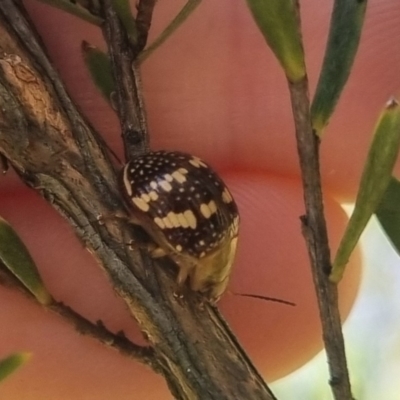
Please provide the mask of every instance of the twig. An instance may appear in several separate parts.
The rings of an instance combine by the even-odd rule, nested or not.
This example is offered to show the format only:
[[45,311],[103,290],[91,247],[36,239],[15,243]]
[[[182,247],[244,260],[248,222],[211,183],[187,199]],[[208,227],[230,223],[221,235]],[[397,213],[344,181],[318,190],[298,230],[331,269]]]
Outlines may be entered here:
[[306,215],[301,217],[303,234],[305,238],[311,263],[314,284],[317,296],[323,332],[323,338],[328,358],[331,378],[330,383],[336,400],[352,400],[352,396],[346,360],[344,343],[338,306],[337,286],[331,283],[328,279],[331,267],[329,243],[324,214],[319,161],[319,140],[312,130],[311,124],[307,77],[297,83],[289,83],[289,86],[296,132],[297,146],[301,169]]
[[[114,349],[123,355],[141,362],[154,368],[158,365],[154,361],[154,353],[151,347],[138,345],[132,342],[122,334],[114,334],[105,327],[103,323],[99,322],[95,324],[85,318],[70,307],[60,302],[53,300],[49,305],[43,306],[62,317],[74,327],[81,334],[95,339],[109,347]],[[0,265],[0,285],[13,289],[18,291],[31,301],[36,301],[32,295],[20,282],[20,281],[5,268]]]
[[113,9],[111,0],[102,0],[105,22],[103,26],[103,32],[109,47],[109,52],[111,60],[113,74],[116,86],[116,99],[118,116],[121,124],[122,137],[124,142],[125,154],[126,159],[131,159],[148,151],[149,147],[148,133],[143,100],[141,96],[141,84],[139,70],[135,62],[135,59],[138,52],[132,47],[114,9]]
[[138,34],[137,49],[140,53],[143,50],[147,43],[148,34],[151,24],[152,17],[156,1],[157,0],[140,0],[138,5],[137,12],[136,23]]
[[235,343],[236,347],[239,349],[240,357],[248,364],[249,368],[262,384],[262,385],[268,396],[268,399],[273,400],[278,400],[274,394],[268,386],[264,379],[255,367],[247,354],[241,347],[235,335],[231,331],[229,326],[227,322],[222,315],[217,307],[209,305],[209,311],[213,318],[217,321],[219,325],[223,326],[225,328],[224,332],[220,332],[227,336],[226,340]]
[[46,307],[61,316],[71,324],[72,324],[79,333],[94,338],[107,346],[115,349],[124,356],[127,356],[140,362],[153,367],[157,364],[154,363],[154,353],[152,347],[138,345],[132,342],[122,334],[115,334],[108,330],[100,320],[95,324],[85,318],[68,306],[60,302],[55,301]]

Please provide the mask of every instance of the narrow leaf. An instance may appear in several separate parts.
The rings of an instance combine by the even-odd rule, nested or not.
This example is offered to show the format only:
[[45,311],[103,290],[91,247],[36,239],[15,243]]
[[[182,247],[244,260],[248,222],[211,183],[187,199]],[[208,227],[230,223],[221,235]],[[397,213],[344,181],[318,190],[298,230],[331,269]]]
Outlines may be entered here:
[[63,11],[67,12],[97,26],[101,26],[102,23],[102,19],[94,15],[81,5],[71,1],[72,0],[38,0],[43,3],[48,4]]
[[188,0],[181,10],[155,40],[138,56],[139,62],[142,62],[160,46],[175,32],[177,28],[181,26],[189,16],[197,7],[200,4],[201,0]]
[[96,86],[108,102],[111,102],[111,95],[115,90],[115,85],[112,73],[111,62],[107,54],[96,47],[91,45],[85,41],[83,41],[81,47],[83,55],[84,60],[93,81]]
[[20,352],[22,353],[15,353],[11,355],[4,359],[0,360],[0,381],[4,380],[7,377],[20,367],[24,365],[31,358],[31,354],[30,353],[26,353]]
[[370,218],[376,210],[384,195],[390,182],[392,172],[398,153],[400,145],[400,108],[398,103],[394,100],[390,100],[381,115],[375,130],[374,137],[367,158],[364,168],[355,204],[354,210],[351,216],[340,244],[334,261],[330,279],[334,282],[338,282],[342,277],[346,264]]
[[400,181],[392,177],[383,198],[376,211],[376,215],[383,229],[399,255],[400,253]]
[[0,217],[0,262],[4,264],[23,284],[36,298],[41,304],[49,304],[52,299],[44,285],[34,262],[27,249],[24,244],[14,230],[5,220]]
[[296,0],[247,0],[248,5],[252,13],[254,19],[268,44],[282,66],[289,81],[294,82],[299,81],[306,75],[303,48],[301,38],[300,27],[298,15],[298,5]]
[[318,135],[321,136],[323,130],[328,123],[349,76],[358,48],[364,20],[367,4],[367,0],[336,0],[334,6],[331,20],[329,36],[321,73],[319,79],[316,91],[311,108],[311,112],[313,127]]
[[124,27],[130,41],[133,46],[136,46],[138,36],[137,31],[136,23],[135,19],[132,14],[129,0],[112,0],[113,7]]

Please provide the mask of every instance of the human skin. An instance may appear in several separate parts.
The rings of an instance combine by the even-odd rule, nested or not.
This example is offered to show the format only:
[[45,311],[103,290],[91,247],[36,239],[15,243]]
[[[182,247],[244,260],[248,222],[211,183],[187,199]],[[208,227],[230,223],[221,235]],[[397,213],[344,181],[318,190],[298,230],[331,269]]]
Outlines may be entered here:
[[[228,291],[260,294],[294,301],[298,306],[292,307],[234,296],[228,292],[220,302],[222,312],[268,382],[301,366],[322,347],[320,325],[304,241],[301,235],[299,217],[304,211],[289,98],[284,75],[253,22],[244,1],[226,0],[215,2],[205,0],[185,25],[143,65],[143,84],[152,148],[181,150],[201,156],[218,170],[231,189],[238,203],[242,219],[238,255]],[[0,394],[9,400],[146,399],[170,398],[162,379],[151,371],[90,339],[80,336],[61,318],[51,314],[11,290],[0,287],[0,358],[13,351],[24,350],[33,352],[32,361],[0,385]],[[389,95],[399,94],[400,46],[400,6],[398,2],[371,0],[360,50],[351,78],[323,140],[321,154],[326,216],[333,254],[347,220],[337,200],[353,199],[375,121]],[[51,293],[93,321],[100,319],[113,331],[123,330],[132,340],[144,342],[121,301],[112,292],[104,275],[86,250],[82,248],[70,227],[38,196],[27,189],[11,173],[0,180],[0,214],[11,222],[29,248]],[[44,41],[71,95],[83,112],[116,152],[120,154],[122,149],[117,118],[91,82],[82,62],[80,43],[84,40],[104,48],[99,29],[35,1],[24,2]],[[331,1],[306,0],[302,2],[305,49],[311,92],[316,84],[326,38]],[[340,287],[342,318],[348,314],[357,292],[360,260],[355,256]],[[181,1],[157,3],[152,37],[161,30],[179,8]]]

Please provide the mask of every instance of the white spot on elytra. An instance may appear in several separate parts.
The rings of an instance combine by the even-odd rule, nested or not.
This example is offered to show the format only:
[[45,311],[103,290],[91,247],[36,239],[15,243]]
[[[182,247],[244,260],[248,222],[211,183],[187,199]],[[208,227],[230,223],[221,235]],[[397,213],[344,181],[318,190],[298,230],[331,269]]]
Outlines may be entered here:
[[164,224],[162,219],[158,217],[156,217],[155,219],[154,217],[154,221],[161,229],[165,229],[165,224]]
[[145,193],[144,192],[141,196],[141,198],[144,202],[149,203],[151,199],[149,195]]
[[167,192],[171,191],[172,189],[172,187],[170,183],[164,180],[159,182],[159,186]]
[[203,167],[207,167],[207,165],[203,162],[202,161],[202,160],[197,157],[192,157],[192,159],[188,162],[197,168]]
[[222,198],[223,202],[228,204],[232,202],[233,200],[233,199],[230,193],[227,188],[225,188],[222,194]]
[[162,220],[165,225],[165,227],[169,229],[173,228],[173,225],[171,221],[168,217],[164,217]]
[[155,181],[151,181],[153,182],[150,182],[150,187],[153,189],[157,189],[157,185],[158,186],[156,182]]
[[210,218],[211,214],[211,210],[209,208],[207,204],[202,203],[200,207],[200,211],[203,216],[207,219]]
[[176,228],[180,226],[180,223],[177,214],[173,212],[169,212],[167,215],[167,217],[171,222],[173,226],[174,227]]
[[149,209],[149,205],[142,199],[138,197],[133,197],[132,200],[135,205],[142,211],[147,212]]
[[182,213],[179,213],[178,215],[177,213],[177,217],[181,226],[184,228],[188,228],[189,227],[189,223],[185,217]]
[[195,229],[197,225],[197,221],[195,216],[191,210],[186,210],[183,214],[188,223],[190,228]]
[[180,172],[178,171],[176,171],[172,173],[172,176],[177,182],[182,183],[186,181],[186,177]]
[[177,245],[176,248],[177,251],[180,252],[181,252],[183,248],[182,247],[181,245]]
[[216,204],[212,199],[208,204],[202,203],[200,207],[200,211],[203,216],[207,219],[211,217],[217,210],[217,208]]
[[192,165],[197,168],[200,168],[200,166],[199,162],[195,159],[194,158],[190,160],[189,159],[189,163]]
[[215,202],[216,201],[211,200],[208,205],[209,208],[212,214],[216,212],[217,210],[217,206]]
[[158,196],[157,192],[153,191],[150,191],[149,194],[149,198],[150,196],[151,200],[155,201],[157,200],[159,196]]
[[164,177],[164,178],[167,182],[171,182],[173,181],[173,177],[169,174],[165,174]]

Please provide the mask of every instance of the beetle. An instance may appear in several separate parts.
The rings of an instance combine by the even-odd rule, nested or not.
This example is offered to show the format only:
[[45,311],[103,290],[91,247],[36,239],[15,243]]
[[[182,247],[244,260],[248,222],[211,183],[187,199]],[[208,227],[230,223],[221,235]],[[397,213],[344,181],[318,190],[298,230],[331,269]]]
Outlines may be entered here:
[[154,254],[170,257],[180,267],[176,282],[180,286],[188,281],[192,290],[204,294],[213,304],[218,301],[226,289],[236,253],[240,218],[237,206],[230,191],[221,179],[211,167],[198,157],[178,151],[156,151],[146,153],[126,163],[120,174],[120,184],[125,200],[135,222],[142,226],[158,247]]

